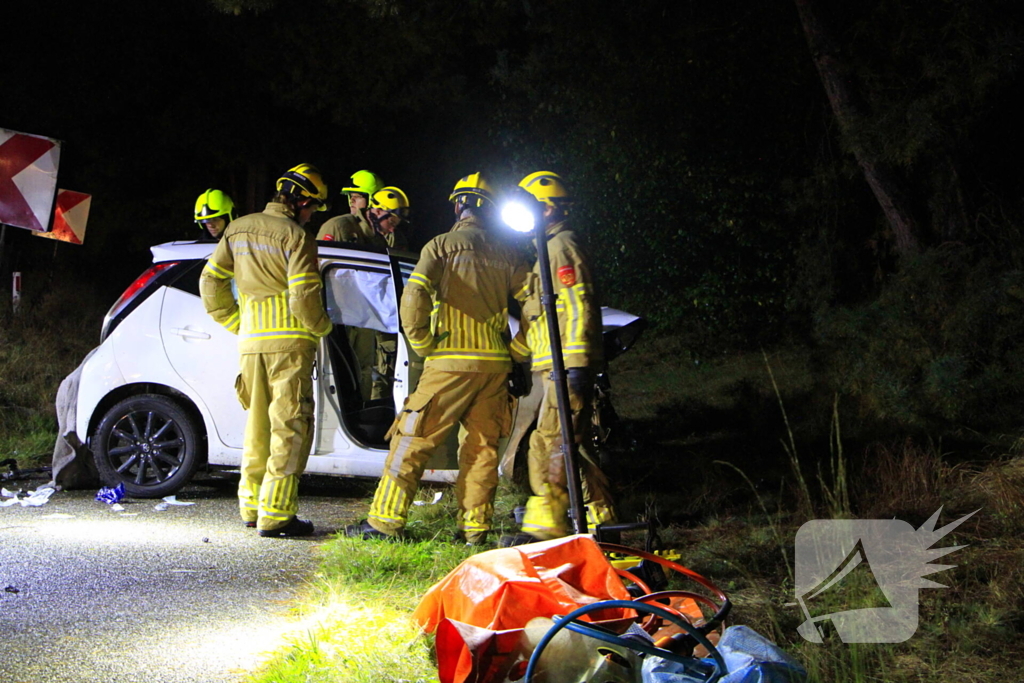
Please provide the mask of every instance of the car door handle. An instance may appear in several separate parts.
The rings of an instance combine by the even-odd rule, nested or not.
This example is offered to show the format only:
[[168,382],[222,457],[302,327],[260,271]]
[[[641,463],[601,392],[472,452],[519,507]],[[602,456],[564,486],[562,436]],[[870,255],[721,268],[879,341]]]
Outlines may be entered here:
[[186,328],[173,328],[172,332],[177,335],[185,338],[198,339],[210,339],[211,335],[207,333]]

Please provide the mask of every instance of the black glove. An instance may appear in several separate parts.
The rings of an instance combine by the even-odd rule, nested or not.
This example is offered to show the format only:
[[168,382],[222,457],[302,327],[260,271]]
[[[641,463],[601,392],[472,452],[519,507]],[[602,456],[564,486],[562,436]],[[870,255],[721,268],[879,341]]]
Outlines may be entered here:
[[531,379],[530,374],[526,369],[525,364],[513,362],[511,371],[508,376],[508,390],[511,396],[518,398],[528,394],[531,388]]
[[567,381],[569,389],[573,392],[582,397],[587,397],[592,389],[593,383],[589,368],[583,367],[573,367],[567,369]]

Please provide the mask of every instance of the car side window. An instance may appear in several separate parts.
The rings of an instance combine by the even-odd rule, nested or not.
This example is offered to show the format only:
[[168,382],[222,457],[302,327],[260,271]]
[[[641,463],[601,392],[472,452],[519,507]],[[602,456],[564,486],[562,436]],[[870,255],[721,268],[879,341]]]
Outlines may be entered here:
[[190,262],[184,262],[173,280],[167,285],[186,292],[200,297],[199,281],[199,277],[205,265],[206,260],[197,260]]
[[398,311],[389,271],[382,269],[329,266],[324,273],[324,282],[327,312],[333,323],[350,327],[370,329],[386,333],[397,333],[399,329]]

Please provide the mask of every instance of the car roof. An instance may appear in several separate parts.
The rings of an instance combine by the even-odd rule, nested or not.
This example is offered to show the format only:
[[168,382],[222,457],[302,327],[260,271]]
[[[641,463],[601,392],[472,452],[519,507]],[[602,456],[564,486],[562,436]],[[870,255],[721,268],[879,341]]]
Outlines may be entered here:
[[[194,260],[204,260],[209,258],[216,246],[216,242],[190,241],[175,241],[152,246],[153,262],[157,263],[171,261]],[[358,255],[361,260],[370,260],[388,263],[388,254],[386,250],[376,247],[318,241],[318,254],[320,258],[344,258]],[[404,261],[415,263],[416,255],[412,253],[395,251],[394,254]]]

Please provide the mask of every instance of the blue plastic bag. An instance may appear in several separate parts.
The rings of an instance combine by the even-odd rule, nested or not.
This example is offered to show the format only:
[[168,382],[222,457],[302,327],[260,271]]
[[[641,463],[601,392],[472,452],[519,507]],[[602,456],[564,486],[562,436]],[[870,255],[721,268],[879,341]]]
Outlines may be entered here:
[[123,483],[119,483],[116,487],[112,488],[108,487],[104,487],[99,490],[95,497],[96,500],[111,505],[119,502],[124,498],[125,492],[125,488]]
[[[729,672],[717,683],[803,683],[807,678],[807,672],[801,664],[768,639],[746,626],[733,626],[726,629],[716,648],[725,660]],[[646,657],[643,666],[643,683],[702,683],[707,678],[697,678],[683,673],[680,664],[655,657]]]

